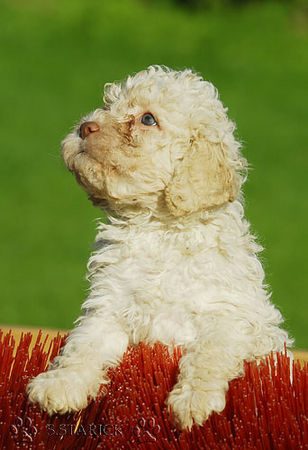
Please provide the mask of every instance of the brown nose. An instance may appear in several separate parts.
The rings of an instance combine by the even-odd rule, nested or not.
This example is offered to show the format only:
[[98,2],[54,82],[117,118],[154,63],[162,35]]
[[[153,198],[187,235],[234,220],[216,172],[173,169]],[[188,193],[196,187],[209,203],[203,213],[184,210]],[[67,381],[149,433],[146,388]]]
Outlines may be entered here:
[[79,136],[83,139],[84,139],[90,135],[92,133],[94,133],[100,130],[100,127],[98,123],[94,121],[88,121],[90,122],[85,122],[81,124],[79,131]]

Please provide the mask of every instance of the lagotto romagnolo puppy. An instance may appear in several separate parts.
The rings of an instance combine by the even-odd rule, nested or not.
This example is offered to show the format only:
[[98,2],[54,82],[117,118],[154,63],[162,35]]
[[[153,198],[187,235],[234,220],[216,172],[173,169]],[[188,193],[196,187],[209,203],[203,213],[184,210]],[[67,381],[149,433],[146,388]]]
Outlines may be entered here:
[[241,188],[246,176],[247,163],[240,153],[240,146],[233,134],[235,126],[229,119],[213,85],[190,70],[174,71],[164,67],[153,66],[120,83],[105,85],[104,106],[85,116],[62,143],[62,155],[67,166],[94,204],[108,213],[109,222],[98,225],[97,246],[89,261],[90,293],[83,305],[83,313],[61,352],[46,372],[31,380],[27,388],[30,401],[39,403],[49,414],[76,411],[86,407],[89,400],[95,398],[101,385],[108,383],[107,370],[119,363],[128,346],[159,341],[167,346],[182,345],[183,349],[178,380],[166,400],[175,421],[181,428],[203,423],[213,411],[223,411],[229,381],[243,374],[243,361],[259,360],[270,353],[283,350],[285,342],[289,347],[293,342],[281,327],[282,316],[270,301],[264,282],[264,272],[257,256],[261,249],[249,231],[249,223],[244,219]]

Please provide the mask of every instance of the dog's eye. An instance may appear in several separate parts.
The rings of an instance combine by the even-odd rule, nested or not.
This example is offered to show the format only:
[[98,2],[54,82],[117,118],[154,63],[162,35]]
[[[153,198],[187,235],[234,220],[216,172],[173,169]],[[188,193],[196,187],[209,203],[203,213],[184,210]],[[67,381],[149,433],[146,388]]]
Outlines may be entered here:
[[149,113],[145,113],[141,118],[141,123],[145,124],[143,125],[152,126],[157,124],[157,123],[153,115]]

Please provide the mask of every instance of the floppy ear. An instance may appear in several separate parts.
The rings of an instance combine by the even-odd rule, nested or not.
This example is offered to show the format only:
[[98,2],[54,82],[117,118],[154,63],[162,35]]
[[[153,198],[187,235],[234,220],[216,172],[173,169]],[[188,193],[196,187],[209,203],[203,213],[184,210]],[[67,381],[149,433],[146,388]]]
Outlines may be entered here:
[[197,140],[193,140],[191,145],[177,165],[175,171],[171,180],[165,191],[166,203],[171,213],[176,216],[180,216],[204,209],[208,209],[213,207],[222,205],[227,202],[235,199],[238,193],[240,184],[239,177],[229,165],[226,154],[220,143],[215,143],[209,142],[203,137]]

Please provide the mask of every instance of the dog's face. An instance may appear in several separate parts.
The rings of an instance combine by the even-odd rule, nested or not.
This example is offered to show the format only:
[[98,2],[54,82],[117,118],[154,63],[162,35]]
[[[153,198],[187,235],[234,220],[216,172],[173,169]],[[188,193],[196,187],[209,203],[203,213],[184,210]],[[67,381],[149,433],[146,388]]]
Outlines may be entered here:
[[240,170],[245,167],[245,160],[238,155],[239,144],[233,138],[233,125],[228,119],[214,87],[190,71],[177,72],[163,69],[159,67],[152,67],[128,79],[122,84],[109,84],[105,86],[104,106],[87,115],[62,144],[62,155],[69,170],[74,173],[78,181],[87,192],[93,203],[106,209],[125,215],[141,209],[148,209],[155,213],[179,216],[203,209],[215,207],[233,200],[238,193],[241,182]]

